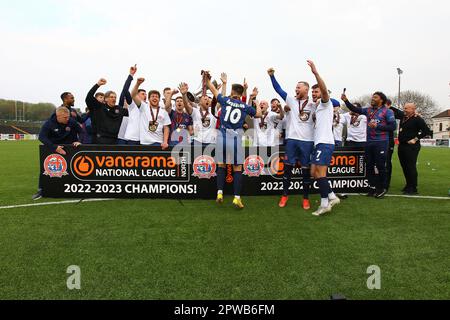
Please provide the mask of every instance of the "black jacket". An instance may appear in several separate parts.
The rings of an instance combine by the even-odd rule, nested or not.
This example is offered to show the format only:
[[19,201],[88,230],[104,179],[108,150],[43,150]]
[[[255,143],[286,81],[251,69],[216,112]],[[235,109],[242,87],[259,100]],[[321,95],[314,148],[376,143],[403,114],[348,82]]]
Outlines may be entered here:
[[400,126],[398,139],[400,144],[407,144],[411,140],[415,138],[421,139],[427,136],[431,136],[432,132],[425,122],[424,119],[418,116],[414,116],[407,119],[403,111],[396,108],[391,108],[395,115],[396,119],[400,119]]
[[58,145],[67,144],[71,144],[80,140],[78,136],[81,132],[81,128],[79,124],[72,118],[70,118],[68,124],[64,125],[57,122],[56,114],[53,114],[50,119],[46,121],[42,127],[39,135],[39,139],[51,152],[55,152]]
[[124,116],[128,116],[128,110],[123,108],[119,106],[115,106],[111,108],[104,103],[98,102],[94,95],[99,87],[97,84],[88,92],[86,99],[86,103],[88,108],[90,112],[92,123],[93,133],[94,137],[114,138],[117,139],[121,124]]

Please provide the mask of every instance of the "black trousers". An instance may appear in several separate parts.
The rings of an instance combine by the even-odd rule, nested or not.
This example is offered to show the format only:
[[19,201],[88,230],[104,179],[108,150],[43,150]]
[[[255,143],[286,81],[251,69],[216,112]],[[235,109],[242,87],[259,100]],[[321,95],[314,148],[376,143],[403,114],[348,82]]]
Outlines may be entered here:
[[[367,143],[365,149],[366,164],[367,170],[367,175],[371,188],[375,188],[380,191],[386,188],[386,162],[388,150],[389,141],[371,141]],[[375,174],[375,166],[378,170],[378,175]]]
[[386,176],[387,174],[386,183],[386,189],[389,189],[390,187],[391,180],[392,174],[392,159],[395,148],[395,144],[390,143],[389,145],[387,157],[386,166]]
[[398,154],[400,162],[402,167],[406,182],[406,191],[417,191],[418,179],[418,174],[416,164],[421,147],[418,143],[414,145],[404,144],[400,144],[398,150]]

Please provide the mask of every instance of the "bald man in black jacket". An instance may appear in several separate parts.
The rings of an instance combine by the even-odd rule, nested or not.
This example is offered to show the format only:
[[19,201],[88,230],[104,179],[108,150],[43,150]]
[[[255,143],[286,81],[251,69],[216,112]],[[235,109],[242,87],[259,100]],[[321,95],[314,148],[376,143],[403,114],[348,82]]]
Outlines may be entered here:
[[406,185],[402,191],[403,191],[405,195],[417,195],[418,191],[417,187],[418,183],[418,174],[416,164],[421,147],[420,140],[425,137],[433,134],[423,119],[416,112],[416,105],[413,103],[407,103],[402,111],[396,108],[391,108],[394,112],[396,118],[400,120],[399,139],[398,155],[404,174],[406,181]]

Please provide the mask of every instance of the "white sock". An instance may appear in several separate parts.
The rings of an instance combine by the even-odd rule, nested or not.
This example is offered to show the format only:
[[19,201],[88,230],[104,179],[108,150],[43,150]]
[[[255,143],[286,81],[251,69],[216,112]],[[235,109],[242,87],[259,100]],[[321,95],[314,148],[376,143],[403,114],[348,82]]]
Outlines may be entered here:
[[329,204],[329,202],[328,198],[321,198],[321,207],[324,208],[328,208]]
[[235,196],[235,199],[241,199],[241,197],[239,196]]
[[223,195],[223,190],[218,190],[218,195]]
[[331,200],[335,200],[337,197],[334,192],[331,192],[328,196],[329,199]]

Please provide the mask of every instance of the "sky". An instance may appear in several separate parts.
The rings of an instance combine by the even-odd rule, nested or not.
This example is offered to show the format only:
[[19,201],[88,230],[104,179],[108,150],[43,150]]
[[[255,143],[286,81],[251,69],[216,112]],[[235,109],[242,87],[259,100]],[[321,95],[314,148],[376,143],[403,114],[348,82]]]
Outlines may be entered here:
[[350,99],[380,90],[394,96],[398,90],[397,66],[403,69],[402,90],[416,90],[431,95],[441,109],[450,109],[450,2],[446,0],[421,1],[415,0],[275,0],[244,1],[240,0],[142,1],[70,0],[12,1],[0,0],[0,98],[61,104],[59,97],[62,92],[69,91],[75,94],[76,106],[84,110],[85,94],[102,76],[109,81],[103,90],[120,92],[131,65],[137,64],[139,77],[147,78],[143,88],[161,90],[165,87],[175,87],[182,81],[189,83],[192,92],[201,86],[200,70],[209,70],[217,80],[222,72],[228,72],[229,83],[242,82],[245,77],[251,88],[258,86],[261,100],[276,97],[267,74],[268,67],[275,68],[278,80],[287,92],[293,93],[298,81],[315,82],[306,62],[307,58],[313,60],[334,96],[338,99],[344,87]]

